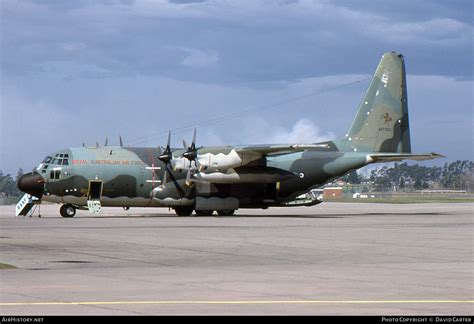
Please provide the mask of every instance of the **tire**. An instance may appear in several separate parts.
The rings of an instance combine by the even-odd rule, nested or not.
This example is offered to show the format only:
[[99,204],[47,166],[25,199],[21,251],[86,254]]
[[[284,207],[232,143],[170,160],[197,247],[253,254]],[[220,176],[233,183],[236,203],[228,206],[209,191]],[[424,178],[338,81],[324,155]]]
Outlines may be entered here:
[[213,210],[196,210],[195,212],[197,216],[212,216],[213,212]]
[[234,215],[235,211],[236,210],[218,210],[217,212],[219,216],[230,216]]
[[178,216],[189,216],[191,215],[193,211],[193,207],[191,206],[186,206],[182,207],[178,207],[174,208],[175,212]]
[[76,209],[73,205],[67,204],[60,206],[60,213],[62,217],[69,218],[74,217],[76,213]]

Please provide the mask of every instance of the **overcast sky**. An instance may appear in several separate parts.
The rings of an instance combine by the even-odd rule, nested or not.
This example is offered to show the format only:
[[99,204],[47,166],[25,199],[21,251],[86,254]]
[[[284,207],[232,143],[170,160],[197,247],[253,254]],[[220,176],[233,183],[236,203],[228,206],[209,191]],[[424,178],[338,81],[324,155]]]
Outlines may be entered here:
[[118,134],[123,136],[125,144],[137,146],[165,145],[167,129],[174,130],[172,143],[177,147],[185,137],[189,142],[192,132],[189,126],[253,108],[263,108],[239,117],[201,125],[198,129],[198,145],[314,142],[343,136],[351,122],[371,76],[384,52],[393,50],[404,53],[408,75],[408,94],[413,152],[438,152],[448,157],[439,163],[459,159],[473,159],[473,0],[430,1],[418,0],[377,1],[241,0],[205,1],[179,0],[1,0],[0,169],[14,174],[19,167],[30,170],[46,155],[61,148],[103,142],[107,135],[111,144],[118,144]]

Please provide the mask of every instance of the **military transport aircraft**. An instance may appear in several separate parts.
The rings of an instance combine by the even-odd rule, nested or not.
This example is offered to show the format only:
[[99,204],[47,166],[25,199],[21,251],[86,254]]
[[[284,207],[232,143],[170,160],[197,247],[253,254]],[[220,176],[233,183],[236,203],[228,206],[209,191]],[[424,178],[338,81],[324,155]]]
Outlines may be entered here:
[[99,146],[62,149],[47,156],[33,172],[25,174],[18,180],[18,188],[29,195],[39,198],[36,202],[46,201],[61,204],[60,213],[63,217],[74,217],[77,208],[88,209],[92,212],[100,212],[101,206],[136,207],[172,207],[179,216],[190,216],[194,210],[197,215],[211,215],[215,210],[220,215],[232,215],[238,208],[264,208],[273,207],[310,206],[322,202],[315,197],[306,201],[296,198],[347,173],[372,163],[410,160],[426,160],[443,156],[435,153],[412,154],[411,151],[404,58],[401,54],[390,52],[383,55],[350,128],[344,138],[327,142],[242,146],[196,147],[196,130],[191,144],[183,149],[170,148],[170,134],[165,148],[149,147]]

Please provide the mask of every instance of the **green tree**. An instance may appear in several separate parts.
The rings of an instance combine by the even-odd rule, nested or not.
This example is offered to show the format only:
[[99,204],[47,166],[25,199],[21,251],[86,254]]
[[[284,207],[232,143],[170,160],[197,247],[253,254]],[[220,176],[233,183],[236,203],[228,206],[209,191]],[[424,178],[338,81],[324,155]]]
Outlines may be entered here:
[[441,175],[441,179],[440,181],[443,187],[449,189],[462,189],[462,182],[463,176],[469,173],[473,169],[474,163],[471,161],[466,160],[462,161],[458,160],[451,163],[445,163],[442,170]]
[[[6,174],[6,176],[0,169],[0,193],[2,193],[8,197],[18,197],[22,194],[17,187],[17,184],[10,174]],[[20,168],[19,172],[22,171]]]
[[354,170],[345,175],[345,176],[340,179],[346,182],[346,183],[355,184],[360,184],[361,182],[361,176],[356,172],[358,171]]

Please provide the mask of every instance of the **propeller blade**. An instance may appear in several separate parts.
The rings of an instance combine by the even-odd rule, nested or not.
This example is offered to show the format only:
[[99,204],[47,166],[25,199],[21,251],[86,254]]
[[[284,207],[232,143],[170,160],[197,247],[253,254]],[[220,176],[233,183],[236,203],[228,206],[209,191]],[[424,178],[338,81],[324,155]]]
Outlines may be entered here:
[[177,180],[169,168],[167,166],[166,172],[167,170],[167,175],[178,191],[179,194],[181,198],[185,197],[185,193],[181,186],[178,182]]
[[194,128],[194,132],[191,146],[193,150],[194,149],[195,149],[196,136],[197,128]]
[[184,149],[187,149],[188,147],[187,143],[183,138],[183,145]]
[[165,152],[161,152],[161,148],[160,147],[158,158],[160,160],[167,165],[170,164],[171,161],[173,157],[172,158],[172,153],[170,147],[170,145],[171,131],[169,131],[167,143],[167,145],[164,151]]
[[108,137],[106,137],[105,141],[104,146],[108,146]]
[[186,182],[185,180],[186,185],[190,186],[191,184],[191,180],[190,182],[191,176],[191,168],[188,168],[187,174],[186,177]]
[[166,169],[164,173],[163,179],[162,182],[162,186],[165,186],[168,180],[168,169]]
[[119,141],[121,148],[123,145],[123,141],[121,135],[119,135]]

